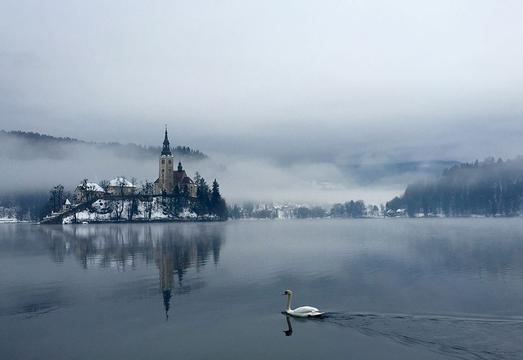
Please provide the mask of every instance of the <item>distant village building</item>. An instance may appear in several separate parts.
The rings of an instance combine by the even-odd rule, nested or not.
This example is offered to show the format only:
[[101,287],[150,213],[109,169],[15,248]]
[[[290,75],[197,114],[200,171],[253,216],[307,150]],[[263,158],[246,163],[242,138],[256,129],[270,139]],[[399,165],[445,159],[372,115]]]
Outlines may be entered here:
[[174,172],[174,157],[172,154],[168,137],[167,129],[166,128],[163,144],[163,148],[159,160],[159,177],[154,183],[154,192],[156,195],[172,193],[176,186],[190,197],[196,197],[197,186],[194,182],[186,173],[182,166],[181,162],[178,163],[177,170]]
[[105,193],[104,189],[96,183],[90,182],[86,182],[79,184],[76,188],[74,192],[74,196],[77,202],[79,203],[95,199],[102,198]]
[[137,187],[132,183],[124,177],[118,177],[109,181],[109,185],[107,187],[107,193],[111,195],[115,195],[119,196],[126,195],[132,195],[136,193]]
[[62,207],[62,211],[67,211],[71,209],[72,205],[69,199],[66,199]]

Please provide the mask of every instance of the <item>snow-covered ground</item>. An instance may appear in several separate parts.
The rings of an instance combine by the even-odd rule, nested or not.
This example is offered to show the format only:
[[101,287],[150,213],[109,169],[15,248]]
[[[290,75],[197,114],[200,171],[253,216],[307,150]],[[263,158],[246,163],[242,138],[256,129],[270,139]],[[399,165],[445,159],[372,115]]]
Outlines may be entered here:
[[15,223],[19,222],[19,220],[15,218],[7,217],[0,217],[0,223]]
[[[68,224],[78,222],[97,222],[114,221],[119,218],[121,222],[129,219],[129,213],[133,203],[129,200],[106,200],[100,199],[93,203],[92,208],[77,212],[75,215],[69,216],[63,219],[63,224]],[[155,221],[162,220],[174,219],[181,220],[193,220],[197,218],[196,214],[188,209],[183,209],[176,217],[170,216],[165,206],[159,198],[154,198],[152,202],[147,202],[137,201],[137,211],[132,217],[132,221],[149,220]]]
[[16,215],[16,208],[12,207],[0,207],[0,223],[13,223],[20,222]]

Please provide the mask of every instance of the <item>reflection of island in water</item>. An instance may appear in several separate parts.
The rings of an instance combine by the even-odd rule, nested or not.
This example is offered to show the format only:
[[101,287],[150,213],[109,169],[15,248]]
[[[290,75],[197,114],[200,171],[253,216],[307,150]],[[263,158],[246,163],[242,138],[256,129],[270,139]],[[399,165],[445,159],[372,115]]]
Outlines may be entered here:
[[211,256],[214,263],[218,264],[221,247],[224,243],[223,228],[222,224],[107,224],[109,225],[79,226],[68,226],[46,227],[42,229],[55,262],[63,262],[66,254],[73,254],[85,269],[96,267],[109,267],[124,271],[129,268],[134,268],[140,263],[150,264],[154,262],[159,269],[159,285],[162,295],[167,320],[173,294],[188,292],[192,289],[183,285],[184,276],[188,269],[193,267],[198,270],[206,264]]

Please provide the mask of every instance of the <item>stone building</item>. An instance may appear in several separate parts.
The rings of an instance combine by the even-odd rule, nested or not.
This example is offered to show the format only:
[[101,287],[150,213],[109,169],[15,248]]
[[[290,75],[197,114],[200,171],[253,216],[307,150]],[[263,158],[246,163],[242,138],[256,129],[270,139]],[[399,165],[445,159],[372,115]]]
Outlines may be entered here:
[[121,196],[124,195],[132,195],[136,193],[137,187],[124,177],[118,177],[111,180],[110,181],[107,187],[107,193],[111,195]]
[[77,203],[79,203],[96,199],[103,197],[105,193],[104,189],[99,185],[97,183],[84,181],[76,187],[74,193],[74,197]]
[[68,211],[69,210],[72,208],[72,204],[68,198],[67,198],[62,206],[62,212]]
[[188,176],[182,166],[181,162],[179,162],[177,167],[177,171],[173,171],[174,186],[178,185],[179,189],[180,189],[186,193],[191,197],[195,198],[196,196],[197,187],[193,180]]
[[162,151],[159,160],[159,177],[154,183],[154,193],[158,195],[161,194],[171,194],[176,186],[190,197],[196,197],[196,185],[190,177],[186,173],[182,166],[181,162],[178,163],[177,171],[174,170],[174,157],[171,151],[170,144],[168,137],[168,133],[166,128],[164,138]]

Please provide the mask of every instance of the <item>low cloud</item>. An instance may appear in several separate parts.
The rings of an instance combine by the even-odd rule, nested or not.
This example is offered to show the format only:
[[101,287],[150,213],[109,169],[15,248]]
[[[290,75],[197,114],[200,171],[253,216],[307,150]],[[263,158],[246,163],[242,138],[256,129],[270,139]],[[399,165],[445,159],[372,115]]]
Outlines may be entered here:
[[353,176],[335,164],[326,162],[296,163],[282,165],[268,159],[258,158],[233,157],[216,154],[210,159],[198,164],[204,177],[215,177],[220,181],[223,193],[230,202],[254,201],[263,202],[283,202],[326,205],[351,199],[362,199],[372,202],[384,202],[402,190],[403,185],[387,182],[366,186],[359,184]]

